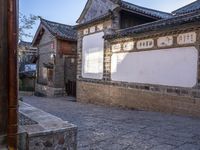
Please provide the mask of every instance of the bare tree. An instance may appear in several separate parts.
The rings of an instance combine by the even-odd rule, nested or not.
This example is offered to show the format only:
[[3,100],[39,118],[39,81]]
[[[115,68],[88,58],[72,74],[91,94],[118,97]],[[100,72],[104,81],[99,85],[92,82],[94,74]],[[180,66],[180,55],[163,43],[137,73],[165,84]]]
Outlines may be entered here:
[[31,28],[32,30],[33,28],[33,27],[38,19],[39,19],[39,17],[31,14],[28,16],[25,15],[21,13],[19,13],[19,40],[22,40],[23,38],[32,37],[34,36],[30,33]]

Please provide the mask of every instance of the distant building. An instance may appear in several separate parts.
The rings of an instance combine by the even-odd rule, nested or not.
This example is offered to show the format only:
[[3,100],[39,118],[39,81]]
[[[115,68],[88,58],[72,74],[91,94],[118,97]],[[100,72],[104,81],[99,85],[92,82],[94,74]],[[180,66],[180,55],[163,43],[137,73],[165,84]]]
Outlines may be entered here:
[[199,63],[199,42],[200,31],[199,33],[200,4],[199,0],[172,13],[167,13],[139,6],[120,0],[88,0],[86,5],[78,21],[78,60],[77,83],[77,100],[83,102],[100,103],[144,110],[150,110],[198,116],[200,116],[200,92],[199,88],[200,76],[199,72],[200,68]]
[[37,49],[36,47],[32,47],[32,43],[30,42],[20,41],[20,43],[18,45],[18,57],[19,75],[19,90],[22,91],[34,91],[35,86],[36,70],[37,53]]
[[36,93],[40,95],[49,96],[61,96],[65,94],[76,96],[76,70],[77,40],[77,35],[75,27],[54,22],[46,20],[41,18],[41,22],[33,40],[33,46],[36,46],[38,49],[37,72]]

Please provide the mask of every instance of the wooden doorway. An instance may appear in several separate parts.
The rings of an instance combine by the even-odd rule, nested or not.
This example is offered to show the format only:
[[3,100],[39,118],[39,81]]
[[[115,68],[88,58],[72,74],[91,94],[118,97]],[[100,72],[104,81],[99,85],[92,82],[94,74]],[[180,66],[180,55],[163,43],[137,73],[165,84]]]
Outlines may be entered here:
[[66,84],[66,94],[67,92],[68,96],[71,96],[76,97],[76,83],[77,82],[68,80]]

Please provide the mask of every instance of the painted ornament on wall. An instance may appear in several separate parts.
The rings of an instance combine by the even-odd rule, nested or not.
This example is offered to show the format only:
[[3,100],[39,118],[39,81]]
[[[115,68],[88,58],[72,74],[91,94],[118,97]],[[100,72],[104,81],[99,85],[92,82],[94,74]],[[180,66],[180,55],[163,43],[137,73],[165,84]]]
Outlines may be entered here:
[[163,47],[172,46],[173,44],[173,36],[166,36],[164,37],[157,38],[159,39],[157,41],[158,47]]
[[145,40],[141,40],[137,42],[137,49],[140,49],[138,50],[143,49],[147,49],[155,47],[154,46],[154,40],[152,39],[149,39]]
[[117,52],[121,51],[121,44],[116,44],[112,45],[112,52]]
[[97,31],[102,31],[103,29],[103,24],[99,24],[98,26],[97,24]]
[[94,33],[96,29],[94,25],[93,27],[90,27],[90,33]]
[[125,42],[123,45],[123,50],[126,51],[130,51],[134,49],[134,42],[132,41],[130,42]]
[[196,42],[196,38],[197,38],[196,32],[188,32],[190,33],[180,34],[177,38],[177,42],[179,45],[188,44],[192,44]]
[[84,29],[83,34],[86,35],[90,32],[89,31],[88,29]]

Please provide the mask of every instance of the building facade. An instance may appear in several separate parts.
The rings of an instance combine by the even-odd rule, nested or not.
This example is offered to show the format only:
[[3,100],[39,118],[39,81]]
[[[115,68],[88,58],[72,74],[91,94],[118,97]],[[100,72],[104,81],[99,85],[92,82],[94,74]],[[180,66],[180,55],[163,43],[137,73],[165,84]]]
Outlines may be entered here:
[[33,41],[33,46],[37,46],[38,50],[37,73],[36,94],[46,96],[62,96],[65,94],[67,94],[75,96],[76,74],[76,31],[74,27],[46,20],[41,18],[41,22]]
[[36,70],[37,52],[37,48],[33,47],[31,42],[20,41],[18,45],[18,59],[19,77],[19,90],[22,91],[33,91],[35,90],[35,86]]
[[[78,21],[78,50],[77,95],[78,101],[121,106],[135,109],[159,111],[178,114],[183,114],[196,116],[200,116],[200,106],[199,75],[199,23],[199,0],[170,14],[142,7],[122,1],[109,1],[97,0],[95,1],[88,1],[82,14]],[[106,6],[113,9],[107,10]],[[105,10],[103,14],[101,10]]]

